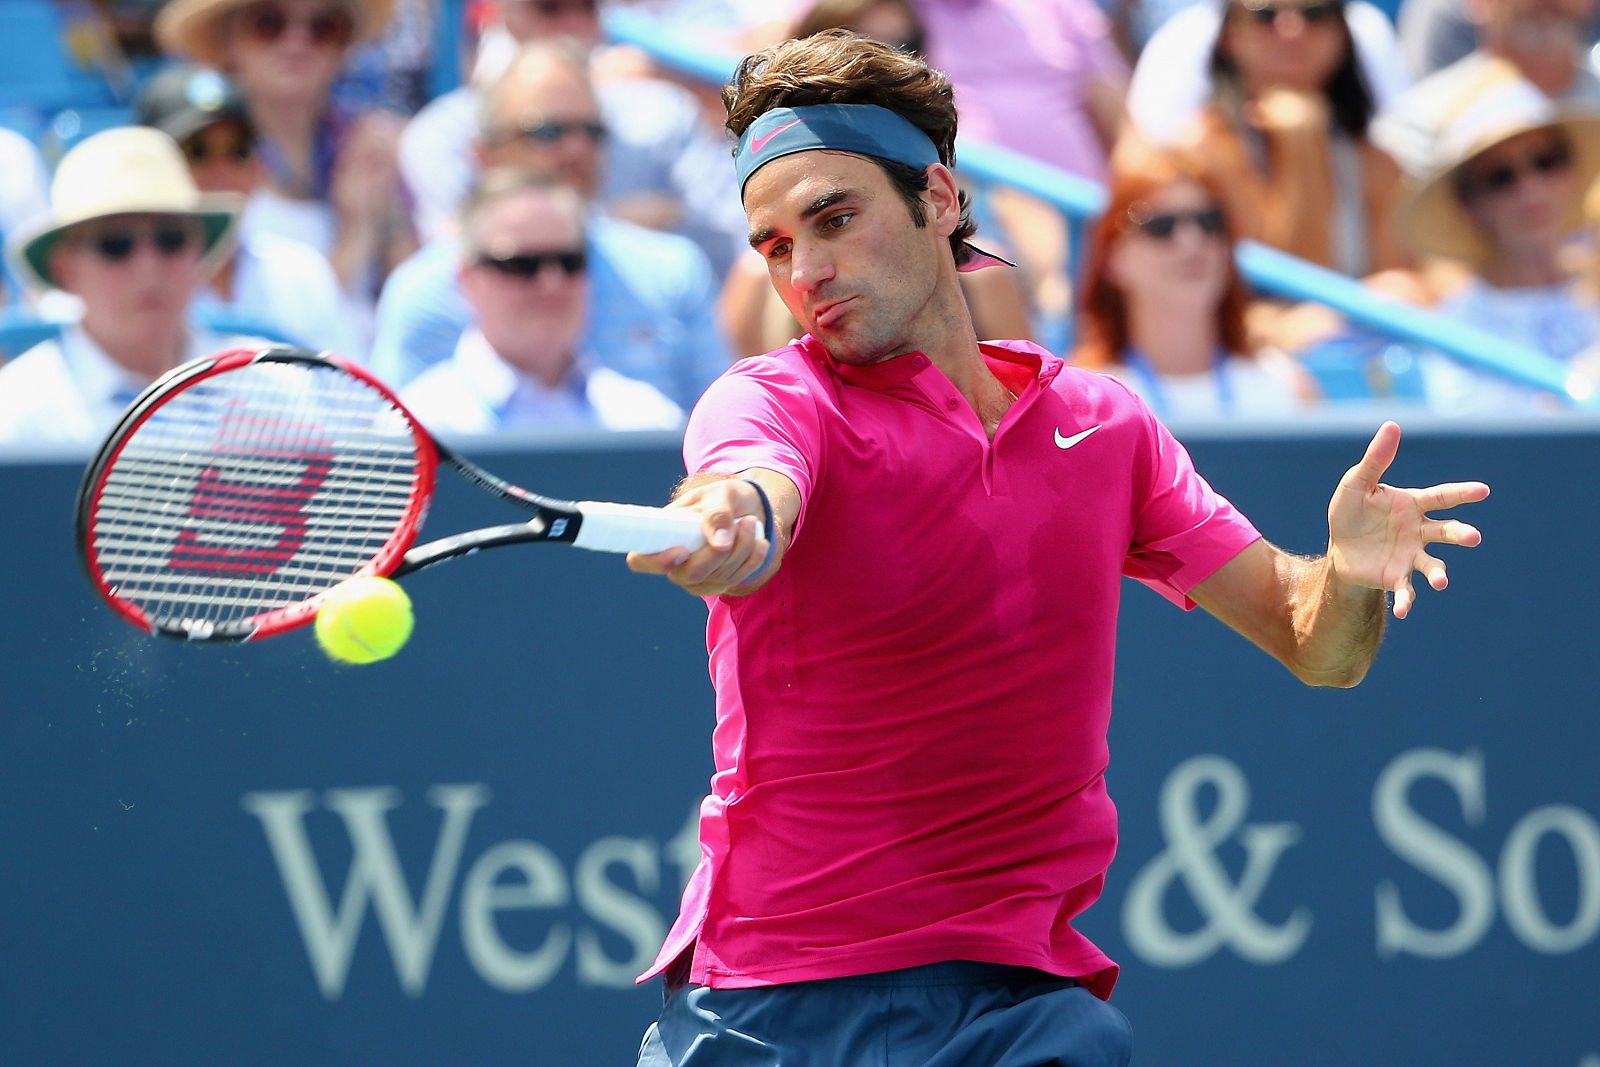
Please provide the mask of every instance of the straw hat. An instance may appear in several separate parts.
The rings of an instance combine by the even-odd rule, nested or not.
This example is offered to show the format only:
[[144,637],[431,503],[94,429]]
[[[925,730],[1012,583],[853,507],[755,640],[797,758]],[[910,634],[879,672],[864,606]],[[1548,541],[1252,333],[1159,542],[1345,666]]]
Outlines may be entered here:
[[175,215],[200,220],[206,240],[201,266],[207,278],[233,248],[242,199],[228,194],[202,195],[195,184],[176,143],[165,133],[146,127],[118,127],[86,138],[62,157],[52,182],[49,214],[17,233],[11,249],[19,270],[40,288],[56,287],[49,266],[50,252],[70,229],[86,221],[125,214]]
[[[157,43],[163,51],[215,67],[222,67],[228,58],[223,34],[225,17],[237,10],[249,6],[259,0],[171,0],[158,15],[154,26]],[[342,0],[354,17],[353,45],[376,36],[389,21],[395,0]]]
[[1565,223],[1574,232],[1583,225],[1583,195],[1600,173],[1600,113],[1562,107],[1524,79],[1513,65],[1500,59],[1486,62],[1480,76],[1462,90],[1436,139],[1434,157],[1438,162],[1433,172],[1410,188],[1399,204],[1399,224],[1403,239],[1418,253],[1457,259],[1479,269],[1493,254],[1479,226],[1468,216],[1456,193],[1456,177],[1463,166],[1481,153],[1519,134],[1546,129],[1562,130],[1573,148],[1573,194]]

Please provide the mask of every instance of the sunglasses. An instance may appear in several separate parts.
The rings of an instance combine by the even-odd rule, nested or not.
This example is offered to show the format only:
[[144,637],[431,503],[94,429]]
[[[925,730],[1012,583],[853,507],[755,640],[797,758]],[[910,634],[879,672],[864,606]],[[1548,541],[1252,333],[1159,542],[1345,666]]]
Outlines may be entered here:
[[483,252],[474,259],[477,265],[489,268],[505,276],[523,279],[535,279],[548,267],[557,267],[569,278],[575,278],[586,270],[587,260],[586,250],[581,249],[559,251],[518,253],[496,257]]
[[189,250],[197,241],[197,235],[187,228],[170,224],[159,224],[149,227],[106,230],[86,239],[86,244],[103,261],[114,264],[129,260],[141,244],[148,240],[163,257],[175,257]]
[[605,126],[597,121],[584,121],[564,122],[557,121],[518,126],[502,136],[501,140],[524,139],[542,146],[555,145],[570,135],[580,135],[593,144],[599,144],[604,140],[607,132]]
[[247,139],[236,139],[214,149],[205,139],[196,138],[182,143],[182,148],[186,158],[191,164],[204,164],[211,161],[226,161],[238,163],[248,162],[254,154],[253,144]]
[[354,26],[350,13],[342,8],[331,8],[302,19],[296,19],[279,6],[270,3],[251,6],[241,13],[241,24],[248,35],[263,43],[275,43],[285,36],[292,25],[299,25],[312,43],[318,46],[341,48],[349,44],[353,36]]
[[1463,173],[1457,186],[1462,196],[1495,195],[1508,191],[1532,174],[1549,175],[1565,172],[1573,165],[1574,160],[1572,147],[1565,143],[1559,143],[1533,154],[1516,163],[1503,163],[1477,174]]
[[1305,4],[1245,4],[1241,7],[1251,20],[1264,27],[1273,27],[1281,15],[1297,12],[1307,25],[1321,25],[1331,23],[1341,16],[1342,3],[1325,1]]
[[1143,235],[1161,241],[1172,240],[1181,224],[1192,223],[1204,236],[1216,238],[1226,234],[1226,218],[1222,208],[1214,206],[1187,212],[1144,213],[1134,208],[1129,209],[1128,219],[1134,229]]

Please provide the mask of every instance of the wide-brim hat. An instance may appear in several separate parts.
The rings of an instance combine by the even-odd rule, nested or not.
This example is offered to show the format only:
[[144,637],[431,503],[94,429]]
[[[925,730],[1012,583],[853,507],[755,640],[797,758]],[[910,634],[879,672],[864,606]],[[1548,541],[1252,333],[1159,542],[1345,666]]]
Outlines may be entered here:
[[[215,67],[224,67],[227,57],[223,30],[226,17],[236,10],[249,6],[259,0],[172,0],[158,14],[154,26],[156,41],[163,51]],[[354,16],[352,46],[374,37],[388,24],[395,0],[342,0]]]
[[198,220],[203,227],[205,244],[201,264],[203,276],[208,278],[233,250],[243,199],[233,194],[202,194],[194,182],[176,142],[163,132],[147,127],[117,127],[86,138],[61,158],[52,182],[49,213],[17,232],[11,246],[14,262],[22,274],[40,288],[58,287],[49,265],[51,251],[69,230],[89,220],[132,214],[174,215]]
[[1573,150],[1573,194],[1563,224],[1574,232],[1582,227],[1584,194],[1600,174],[1600,112],[1561,106],[1523,78],[1514,65],[1499,59],[1486,63],[1479,76],[1458,95],[1435,140],[1435,169],[1411,186],[1400,202],[1398,223],[1403,240],[1417,253],[1459,260],[1479,270],[1494,254],[1478,224],[1467,214],[1456,190],[1460,170],[1478,155],[1515,136],[1541,130],[1560,130]]

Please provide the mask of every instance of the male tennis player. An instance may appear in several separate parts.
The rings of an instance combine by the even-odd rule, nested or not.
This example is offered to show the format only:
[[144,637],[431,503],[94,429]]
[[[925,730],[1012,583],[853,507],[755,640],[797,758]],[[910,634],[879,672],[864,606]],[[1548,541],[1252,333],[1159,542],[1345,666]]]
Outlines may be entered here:
[[640,1065],[1114,1065],[1129,1059],[1127,1020],[1107,1003],[1117,967],[1071,924],[1098,897],[1117,836],[1104,778],[1120,576],[1133,575],[1185,606],[1198,603],[1274,655],[1308,684],[1350,686],[1362,679],[1379,643],[1387,589],[1401,618],[1411,609],[1413,569],[1441,590],[1447,578],[1428,543],[1477,544],[1476,529],[1425,514],[1488,495],[1480,482],[1401,490],[1378,482],[1398,449],[1399,427],[1387,423],[1333,493],[1328,554],[1307,560],[1274,548],[1195,472],[1185,451],[1117,379],[1077,370],[1027,341],[978,342],[956,276],[985,262],[949,166],[957,124],[948,80],[915,58],[847,34],[784,43],[744,61],[725,94],[752,244],[768,261],[773,286],[809,334],[783,349],[735,364],[699,401],[685,436],[688,471],[675,503],[704,512],[708,547],[629,559],[708,599],[710,663],[718,699],[713,788],[701,811],[702,859],[651,975],[666,973],[668,999],[641,1047]]

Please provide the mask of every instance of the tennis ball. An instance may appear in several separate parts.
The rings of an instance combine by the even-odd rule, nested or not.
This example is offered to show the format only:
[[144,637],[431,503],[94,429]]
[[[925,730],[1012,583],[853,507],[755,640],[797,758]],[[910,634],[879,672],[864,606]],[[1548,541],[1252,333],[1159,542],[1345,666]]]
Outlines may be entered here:
[[391,657],[405,645],[413,629],[413,615],[410,601],[403,588],[385,577],[360,576],[346,580],[323,595],[314,626],[317,641],[325,653],[335,661],[354,664],[367,664]]

